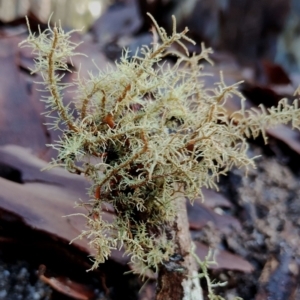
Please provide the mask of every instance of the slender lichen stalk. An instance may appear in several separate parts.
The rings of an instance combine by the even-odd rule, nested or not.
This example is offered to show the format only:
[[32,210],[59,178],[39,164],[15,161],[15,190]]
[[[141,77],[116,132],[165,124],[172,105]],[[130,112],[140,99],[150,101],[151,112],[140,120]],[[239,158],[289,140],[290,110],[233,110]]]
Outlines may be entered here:
[[48,56],[48,78],[49,90],[53,98],[55,106],[54,108],[59,114],[62,119],[67,125],[69,129],[70,130],[75,132],[78,130],[71,118],[68,114],[67,110],[64,106],[62,102],[62,98],[59,92],[59,82],[58,84],[59,79],[55,73],[56,72],[55,59],[56,50],[58,46],[59,38],[61,38],[59,35],[57,27],[56,26],[53,30],[53,41],[52,46],[50,52]]

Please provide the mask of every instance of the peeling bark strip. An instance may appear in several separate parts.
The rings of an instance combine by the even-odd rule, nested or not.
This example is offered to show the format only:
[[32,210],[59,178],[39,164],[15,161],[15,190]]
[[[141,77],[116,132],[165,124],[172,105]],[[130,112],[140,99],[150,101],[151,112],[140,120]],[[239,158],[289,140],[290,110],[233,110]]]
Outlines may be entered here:
[[186,199],[182,196],[175,199],[173,204],[177,206],[177,215],[173,226],[175,233],[175,237],[176,253],[166,264],[161,266],[158,275],[156,300],[203,300],[202,292],[198,278],[195,278],[198,272],[197,269],[197,265],[194,259],[190,253],[191,249],[191,238],[189,230],[189,225],[187,216],[186,203]]

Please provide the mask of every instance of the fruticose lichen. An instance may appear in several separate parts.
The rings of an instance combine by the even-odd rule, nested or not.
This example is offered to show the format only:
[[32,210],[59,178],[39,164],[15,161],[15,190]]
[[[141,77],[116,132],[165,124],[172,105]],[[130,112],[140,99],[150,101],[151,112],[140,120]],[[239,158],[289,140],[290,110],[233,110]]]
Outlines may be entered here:
[[[51,146],[58,150],[58,157],[51,165],[62,166],[72,173],[83,174],[92,182],[89,192],[90,201],[80,204],[87,209],[87,230],[83,231],[80,237],[86,236],[96,251],[93,268],[107,259],[112,249],[124,246],[135,266],[143,273],[149,268],[155,270],[174,253],[173,234],[173,224],[176,213],[174,203],[178,190],[192,201],[200,192],[200,187],[215,187],[220,174],[226,174],[233,166],[244,167],[254,166],[253,158],[247,156],[247,137],[256,137],[268,127],[278,123],[290,123],[299,129],[300,123],[300,112],[297,100],[290,106],[285,99],[272,109],[248,110],[243,109],[231,115],[224,105],[233,94],[241,98],[243,105],[243,97],[238,90],[238,84],[227,86],[224,82],[222,74],[214,88],[204,86],[201,61],[211,62],[208,55],[213,51],[202,46],[202,53],[191,56],[183,42],[194,42],[186,36],[187,30],[177,33],[175,18],[171,37],[152,19],[158,39],[151,47],[144,46],[136,55],[130,56],[126,50],[114,68],[95,74],[90,74],[89,78],[79,78],[71,84],[77,89],[72,102],[64,106],[64,92],[71,87],[62,83],[63,74],[70,71],[68,67],[77,45],[70,42],[70,32],[66,34],[60,26],[35,34],[30,31],[29,37],[22,43],[22,47],[31,47],[35,57],[35,68],[32,72],[40,72],[43,77],[43,84],[47,94],[44,100],[50,116],[54,111],[58,114],[51,124],[52,128],[61,130],[61,139]],[[107,223],[102,217],[103,203],[110,203],[117,214],[113,223]],[[177,62],[171,65],[162,59],[169,54],[177,56]],[[174,51],[173,44],[177,44],[183,51]]]

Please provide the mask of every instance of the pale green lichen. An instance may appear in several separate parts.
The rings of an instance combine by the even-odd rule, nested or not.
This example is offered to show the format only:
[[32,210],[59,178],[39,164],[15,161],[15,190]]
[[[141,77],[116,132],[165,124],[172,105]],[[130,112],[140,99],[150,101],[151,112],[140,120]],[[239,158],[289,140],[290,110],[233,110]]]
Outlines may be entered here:
[[[210,62],[209,55],[212,51],[202,46],[201,54],[190,56],[182,40],[192,42],[186,35],[187,29],[180,33],[176,31],[175,18],[171,37],[152,19],[160,40],[151,47],[143,47],[138,55],[130,58],[126,51],[114,68],[83,79],[78,76],[78,80],[74,81],[72,89],[76,88],[75,102],[65,105],[63,101],[64,91],[71,86],[62,83],[62,71],[69,72],[67,63],[75,54],[76,45],[70,41],[70,33],[65,33],[60,26],[48,29],[35,35],[30,32],[29,37],[22,43],[22,47],[31,47],[36,57],[36,67],[32,72],[42,72],[45,89],[50,95],[45,96],[48,113],[57,112],[57,117],[51,124],[52,128],[62,130],[61,138],[53,147],[59,151],[58,159],[52,162],[54,166],[62,166],[71,172],[85,175],[92,183],[89,193],[91,201],[80,204],[87,208],[87,230],[83,231],[80,237],[87,237],[91,245],[96,251],[93,269],[107,259],[111,250],[123,246],[130,255],[133,263],[144,273],[148,267],[155,270],[175,252],[173,243],[174,231],[172,227],[175,215],[174,197],[177,188],[192,200],[199,195],[201,186],[215,187],[220,174],[224,174],[234,166],[243,167],[254,166],[253,159],[247,156],[247,137],[265,134],[265,129],[275,124],[292,122],[293,127],[300,128],[300,113],[295,100],[294,105],[290,105],[283,99],[276,108],[266,109],[261,107],[259,111],[242,109],[230,116],[225,107],[225,103],[234,94],[244,100],[238,89],[238,84],[227,86],[222,78],[213,88],[206,88],[202,81],[202,59]],[[101,216],[103,203],[111,203],[116,211],[116,218],[112,224],[108,224]],[[163,58],[170,54],[176,55],[178,59],[174,65],[163,62]],[[178,52],[169,47],[176,43],[183,49],[184,54]]]
[[[206,282],[208,291],[207,296],[209,300],[226,300],[223,297],[215,294],[215,289],[219,287],[223,287],[227,285],[227,282],[215,282],[215,280],[211,280],[211,279],[208,272],[209,268],[213,265],[217,265],[216,259],[215,256],[216,253],[211,249],[209,249],[208,253],[204,259],[205,260],[201,261],[195,252],[195,248],[196,248],[195,244],[192,244],[191,254],[193,256],[200,268],[200,273],[196,274],[191,278],[189,279],[195,279],[193,280],[200,278],[200,279],[204,278]],[[238,297],[234,297],[234,299],[232,300],[243,300],[242,298]]]

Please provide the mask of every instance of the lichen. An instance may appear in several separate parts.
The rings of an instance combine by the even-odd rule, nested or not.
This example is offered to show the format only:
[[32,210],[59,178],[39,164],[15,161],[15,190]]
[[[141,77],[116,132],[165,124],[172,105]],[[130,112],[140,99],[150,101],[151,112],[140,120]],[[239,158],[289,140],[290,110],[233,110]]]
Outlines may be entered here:
[[[178,191],[183,192],[191,201],[200,194],[200,187],[215,187],[219,176],[228,172],[233,166],[244,167],[254,167],[254,159],[247,156],[247,137],[255,137],[262,133],[265,137],[265,129],[275,124],[291,122],[293,127],[300,128],[300,112],[297,100],[291,106],[284,99],[274,108],[266,109],[262,106],[257,110],[241,110],[230,115],[224,105],[232,95],[240,96],[242,104],[244,100],[238,89],[238,83],[228,86],[224,82],[222,73],[214,88],[206,87],[203,82],[203,62],[212,63],[209,57],[212,50],[203,46],[199,55],[190,55],[183,42],[194,42],[187,37],[188,28],[178,34],[173,17],[173,32],[169,37],[150,15],[159,39],[150,47],[145,46],[131,59],[126,49],[116,67],[85,78],[78,77],[72,84],[76,91],[73,102],[65,105],[63,101],[64,93],[71,85],[62,83],[63,73],[70,72],[68,65],[72,60],[77,45],[70,41],[71,32],[65,33],[59,25],[35,35],[29,30],[29,36],[20,46],[32,48],[35,57],[35,67],[32,73],[39,72],[43,75],[43,85],[46,92],[44,98],[48,116],[52,116],[50,127],[61,131],[61,139],[50,146],[58,150],[58,158],[52,162],[52,166],[62,166],[72,173],[83,174],[90,180],[89,201],[81,204],[87,209],[87,227],[78,238],[87,237],[96,252],[92,269],[107,259],[111,250],[123,246],[138,270],[143,274],[149,268],[155,270],[175,252],[173,241],[173,224],[176,212],[173,199]],[[108,202],[115,208],[116,218],[111,225],[102,218],[101,206]],[[168,55],[177,55],[177,62],[172,65],[162,60]],[[183,51],[175,51],[172,47],[176,43]],[[57,118],[53,119],[53,112],[57,112]]]

